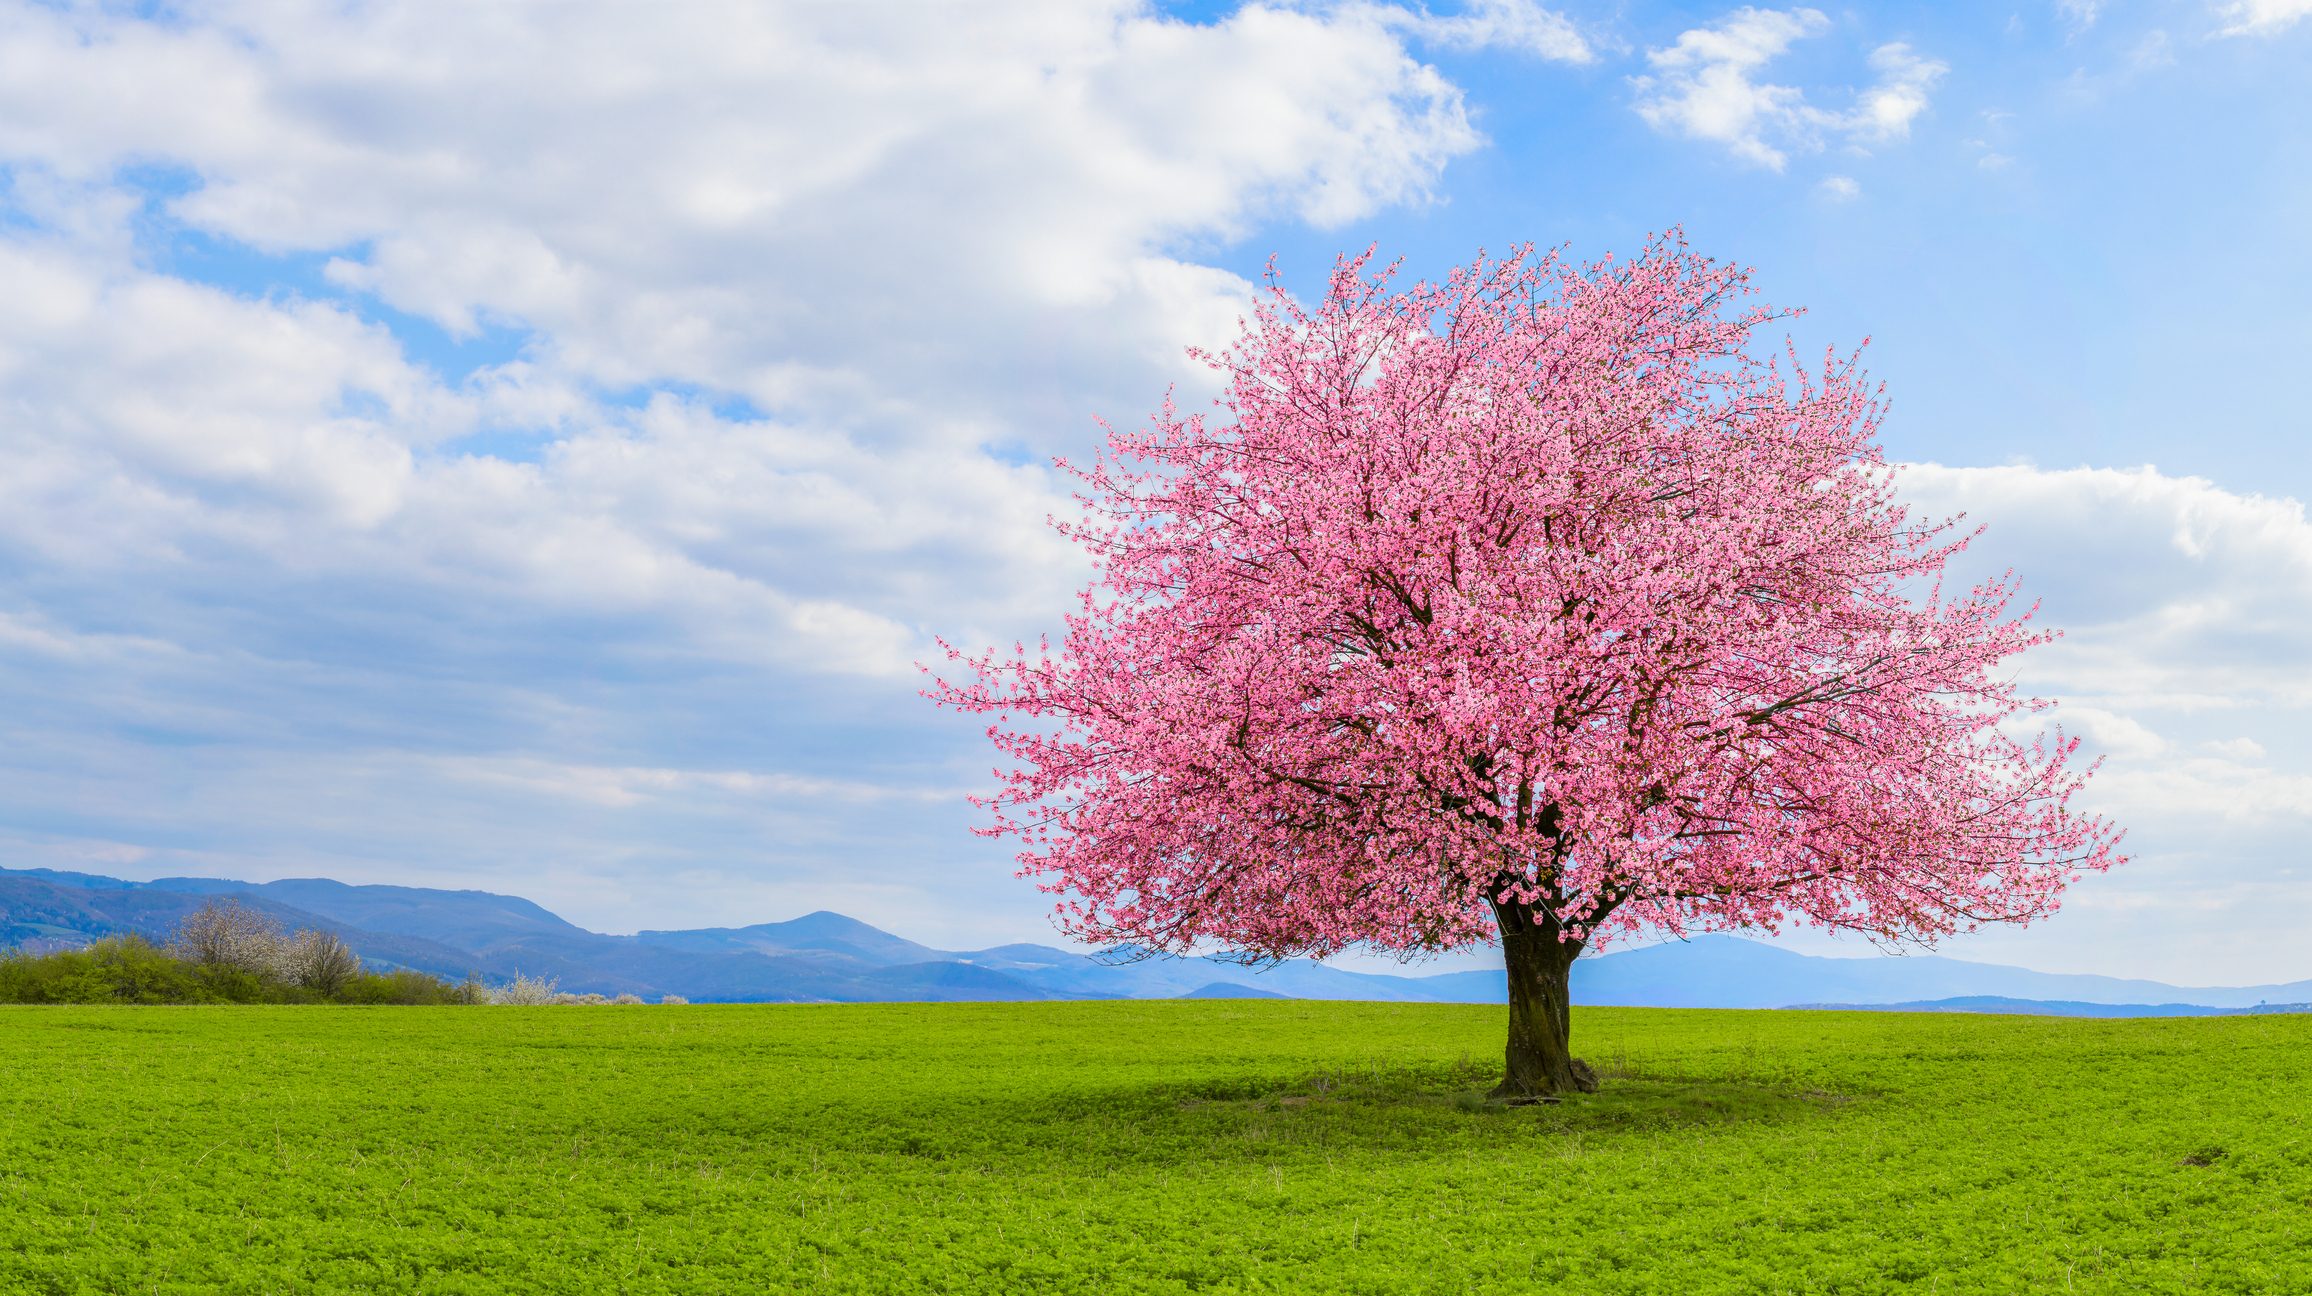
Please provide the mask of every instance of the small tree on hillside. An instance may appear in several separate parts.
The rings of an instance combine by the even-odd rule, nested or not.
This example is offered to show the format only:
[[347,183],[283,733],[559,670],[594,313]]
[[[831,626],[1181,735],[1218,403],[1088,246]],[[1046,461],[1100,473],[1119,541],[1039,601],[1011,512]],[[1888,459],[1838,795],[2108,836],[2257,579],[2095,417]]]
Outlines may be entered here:
[[2047,637],[2010,613],[2011,579],[1952,594],[1940,575],[1969,536],[1907,514],[1874,441],[1879,407],[1851,358],[1812,371],[1752,359],[1745,274],[1660,240],[1634,262],[1579,267],[1528,252],[1401,293],[1346,259],[1313,312],[1276,290],[1233,350],[1205,358],[1228,379],[1221,420],[1163,412],[1150,430],[1110,434],[1110,456],[1080,474],[1090,519],[1060,529],[1086,546],[1101,572],[1057,649],[949,657],[969,673],[934,687],[940,703],[995,717],[989,734],[1010,762],[988,831],[1017,837],[1023,870],[1062,894],[1061,924],[1082,939],[1176,952],[1216,945],[1266,959],[1372,947],[1412,955],[1498,939],[1509,975],[1506,1097],[1593,1086],[1569,1049],[1569,967],[1584,947],[1619,936],[1808,923],[1919,942],[1988,922],[2024,922],[2051,912],[2068,880],[2118,862],[2114,827],[2070,808],[2084,780],[2072,740],[2017,732],[2046,703],[2019,696],[1997,667]]
[[262,976],[276,974],[284,938],[279,924],[232,898],[208,900],[182,918],[167,948],[170,953],[192,963],[231,967]]
[[335,995],[362,972],[361,959],[345,941],[330,932],[306,929],[279,943],[276,948],[274,970],[284,981],[327,995]]

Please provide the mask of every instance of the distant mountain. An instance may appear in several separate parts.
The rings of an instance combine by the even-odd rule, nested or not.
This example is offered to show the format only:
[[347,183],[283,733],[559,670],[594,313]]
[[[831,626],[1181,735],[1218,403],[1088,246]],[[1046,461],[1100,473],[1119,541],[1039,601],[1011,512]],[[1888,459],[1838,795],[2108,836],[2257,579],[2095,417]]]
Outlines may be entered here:
[[[124,931],[164,940],[188,912],[213,897],[232,896],[288,927],[334,930],[370,964],[502,982],[518,974],[549,977],[572,992],[676,994],[695,1001],[823,1002],[1258,997],[1500,1004],[1506,979],[1499,969],[1424,975],[1363,974],[1302,959],[1255,967],[1220,958],[1092,956],[1032,943],[953,953],[926,947],[840,914],[822,911],[784,922],[615,936],[585,931],[526,899],[478,891],[347,884],[322,878],[260,883],[178,877],[142,883],[72,872],[0,869],[0,948],[74,945]],[[2312,1000],[2312,981],[2258,987],[2186,989],[2149,981],[2046,973],[1932,956],[1843,958],[1808,956],[1732,936],[1714,935],[1585,957],[1572,970],[1577,1004],[1714,1008],[1873,1007],[1907,1011],[2042,1012],[2066,1015],[2130,1016],[2297,1010]]]
[[1049,985],[906,940],[842,915],[822,912],[791,921],[750,927],[610,936],[583,930],[525,899],[484,892],[346,884],[322,878],[249,883],[218,879],[171,878],[142,883],[56,870],[0,870],[0,948],[71,945],[127,931],[165,941],[187,913],[216,897],[232,897],[287,927],[335,931],[372,966],[408,967],[454,979],[472,975],[499,982],[520,975],[551,978],[572,992],[675,994],[697,1001],[1037,1000],[1128,996],[1137,987],[1108,978],[1094,961],[1053,949],[1036,956],[1036,966],[1071,960],[1093,972],[1093,984],[1075,985],[1063,975]]
[[[0,869],[0,950],[21,946],[73,946],[108,935],[135,933],[163,941],[185,917],[216,893],[201,893],[56,871]],[[288,905],[255,890],[228,893],[287,929],[315,928],[339,933],[366,962],[383,967],[409,967],[455,979],[482,968],[469,952],[423,937],[358,930],[318,913]]]
[[854,919],[827,911],[818,911],[790,921],[760,924],[751,927],[639,932],[634,939],[645,944],[694,952],[749,950],[760,952],[810,952],[838,954],[878,965],[934,961],[942,957],[941,952],[897,937]]
[[1884,1005],[1983,996],[2035,1001],[2120,1005],[2188,1004],[2212,1007],[2249,1007],[2260,1002],[2291,1003],[2312,1000],[2312,981],[2239,988],[2182,988],[2154,981],[2040,972],[1929,955],[1849,958],[1813,957],[1731,936],[1713,935],[1623,951],[1577,962],[1574,971],[1575,1002],[1603,1005],[1760,1008],[1805,1004]]
[[1937,1000],[1888,1004],[1793,1004],[1794,1009],[2011,1014],[2106,1018],[2198,1016],[2227,1016],[2312,1012],[2312,1003],[2260,1004],[2249,1007],[2215,1007],[2182,1003],[2146,1004],[2111,1004],[2070,1001],[2023,1000],[1997,996],[1965,996]]
[[1213,982],[1177,997],[1184,999],[1281,999],[1289,997],[1273,991],[1234,983]]
[[420,937],[463,949],[479,949],[527,938],[568,939],[594,936],[525,899],[472,890],[450,891],[396,886],[356,885],[318,878],[283,880],[259,884],[222,883],[211,879],[164,879],[151,884],[154,888],[213,894],[223,891],[246,891],[265,899],[318,914],[363,931]]

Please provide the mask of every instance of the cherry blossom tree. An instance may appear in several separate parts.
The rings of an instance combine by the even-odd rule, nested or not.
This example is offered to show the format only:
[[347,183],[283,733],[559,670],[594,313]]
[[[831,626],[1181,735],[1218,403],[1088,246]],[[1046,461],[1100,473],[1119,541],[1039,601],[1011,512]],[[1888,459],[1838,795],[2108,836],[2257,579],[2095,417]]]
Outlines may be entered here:
[[1008,762],[986,832],[1016,838],[1023,872],[1060,896],[1059,923],[1081,940],[1161,951],[1224,949],[1261,959],[1367,949],[1412,956],[1498,940],[1509,972],[1505,1098],[1595,1087],[1569,1046],[1569,971],[1583,949],[1616,938],[1810,923],[1901,943],[2050,914],[2067,882],[2120,861],[2114,825],[2072,807],[2086,779],[2073,738],[2031,731],[2047,704],[2012,687],[2010,659],[2052,637],[2013,609],[2013,577],[1956,591],[1941,576],[1973,534],[1908,512],[1875,440],[1882,404],[1851,356],[1755,358],[1751,334],[1774,315],[1751,302],[1745,271],[1696,256],[1673,234],[1632,260],[1582,266],[1529,250],[1399,292],[1363,258],[1343,259],[1313,310],[1275,285],[1233,348],[1197,355],[1226,377],[1217,416],[1182,416],[1169,399],[1148,429],[1109,433],[1108,454],[1078,475],[1085,517],[1060,524],[1098,568],[1060,643],[949,658],[929,692],[940,704],[994,717],[988,733]]

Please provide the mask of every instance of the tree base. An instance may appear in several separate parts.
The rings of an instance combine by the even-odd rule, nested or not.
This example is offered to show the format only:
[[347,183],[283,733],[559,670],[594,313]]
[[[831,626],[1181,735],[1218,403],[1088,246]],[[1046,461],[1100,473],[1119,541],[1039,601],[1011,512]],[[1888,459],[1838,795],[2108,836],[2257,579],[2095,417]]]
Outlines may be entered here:
[[1580,1058],[1570,1059],[1570,1084],[1552,1082],[1546,1077],[1527,1078],[1523,1077],[1506,1078],[1487,1094],[1488,1098],[1511,1106],[1560,1102],[1565,1092],[1596,1093],[1600,1084],[1593,1069]]

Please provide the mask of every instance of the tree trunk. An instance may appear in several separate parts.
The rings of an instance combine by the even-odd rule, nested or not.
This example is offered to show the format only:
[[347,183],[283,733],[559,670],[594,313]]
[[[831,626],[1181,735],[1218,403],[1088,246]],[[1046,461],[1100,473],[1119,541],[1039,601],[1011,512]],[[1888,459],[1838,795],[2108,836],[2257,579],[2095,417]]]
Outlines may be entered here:
[[1509,1026],[1504,1079],[1490,1096],[1511,1101],[1539,1099],[1571,1092],[1596,1092],[1598,1082],[1590,1068],[1570,1053],[1570,969],[1583,944],[1561,939],[1553,917],[1534,915],[1526,906],[1495,904],[1508,978]]

